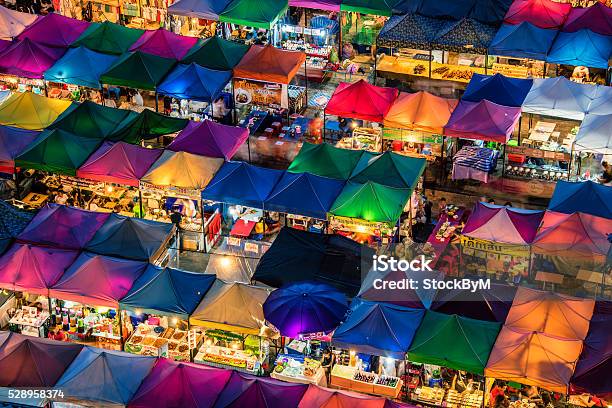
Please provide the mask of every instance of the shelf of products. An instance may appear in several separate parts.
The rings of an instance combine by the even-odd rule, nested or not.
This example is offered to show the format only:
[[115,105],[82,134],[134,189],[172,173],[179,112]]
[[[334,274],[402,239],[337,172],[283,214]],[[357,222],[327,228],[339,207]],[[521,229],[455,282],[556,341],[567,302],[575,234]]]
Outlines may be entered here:
[[567,168],[563,168],[558,165],[561,162],[569,163],[571,157],[570,153],[523,146],[506,146],[506,153],[507,162],[505,172],[505,176],[529,180],[534,180],[555,181],[565,179],[568,177]]
[[352,135],[343,138],[337,142],[336,147],[347,149],[360,150],[365,150],[373,152],[381,152],[382,134],[382,128],[370,128],[358,127],[353,130]]
[[160,326],[154,326],[143,323],[139,325],[136,330],[126,343],[125,350],[130,353],[148,356],[162,357],[166,357],[181,361],[189,361],[190,357],[188,339],[189,332],[171,328],[164,328]]
[[355,391],[395,398],[399,395],[403,383],[401,379],[397,377],[378,375],[373,373],[361,371],[354,367],[337,364],[333,368],[331,374],[331,383],[335,386],[348,389]]
[[271,377],[277,379],[289,382],[303,383],[308,384],[310,383],[320,385],[324,385],[325,378],[324,380],[325,373],[319,361],[306,357],[302,357],[283,355],[278,355],[273,372],[271,373]]
[[22,309],[18,309],[9,321],[9,325],[15,325],[19,327],[21,334],[36,337],[44,337],[44,328],[50,316],[48,312],[43,310],[39,312],[36,307],[23,307]]
[[[393,74],[407,75],[423,77],[429,77],[429,62],[417,59],[399,56],[390,56],[384,55],[377,63],[377,71],[386,72]],[[465,83],[470,81],[474,73],[484,74],[486,70],[482,67],[478,67],[449,64],[443,64],[432,60],[431,65],[431,78],[434,79],[448,80]]]
[[446,399],[446,406],[450,408],[478,408],[482,406],[483,400],[483,393],[479,391],[471,392],[466,392],[460,393],[457,391],[452,389],[448,391]]
[[419,401],[434,405],[442,405],[444,400],[445,392],[444,388],[423,386],[415,389],[414,394],[414,398]]
[[241,350],[230,348],[204,344],[199,350],[194,360],[196,362],[206,364],[213,363],[210,365],[231,367],[243,370],[254,374],[258,372],[260,364],[256,356],[254,356],[250,350]]
[[429,161],[435,161],[436,158],[442,156],[443,143],[443,136],[416,131],[390,128],[385,128],[383,131],[383,140],[385,144],[385,148],[399,154],[411,157],[424,158]]

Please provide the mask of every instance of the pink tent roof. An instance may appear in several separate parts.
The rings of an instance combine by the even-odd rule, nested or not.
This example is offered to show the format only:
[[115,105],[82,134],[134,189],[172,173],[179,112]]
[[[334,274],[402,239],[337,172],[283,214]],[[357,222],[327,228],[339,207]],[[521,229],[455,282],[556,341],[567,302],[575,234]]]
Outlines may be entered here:
[[470,237],[491,241],[511,244],[526,245],[530,244],[533,240],[536,234],[537,229],[544,215],[544,211],[530,210],[526,210],[509,207],[493,205],[479,202],[470,216],[463,230],[463,234]]
[[337,390],[320,387],[311,384],[304,394],[298,406],[299,408],[322,407],[332,408],[337,407],[366,408],[383,408],[387,406],[385,398],[372,396],[355,392]]
[[353,83],[342,83],[337,87],[332,96],[325,109],[326,115],[335,115],[341,117],[365,120],[382,123],[386,115],[398,96],[399,90],[392,88],[379,87],[370,84],[363,79]]
[[13,10],[0,6],[0,39],[6,40],[10,40],[20,34],[26,27],[34,22],[38,17],[38,16]]
[[118,303],[130,290],[135,280],[139,278],[146,268],[148,263],[110,257],[84,252],[77,259],[56,284],[50,288],[49,296],[58,299],[77,302],[82,304],[95,306],[118,307]]
[[229,161],[232,157],[249,136],[248,130],[243,128],[223,125],[209,120],[201,122],[190,122],[186,128],[181,131],[168,147],[168,149],[177,152],[182,151],[203,156],[228,159]]
[[444,128],[444,134],[448,136],[498,142],[503,143],[507,143],[516,125],[521,114],[521,107],[509,107],[496,104],[487,100],[483,100],[479,102],[472,102],[461,100],[451,115],[448,123]]
[[96,151],[89,158],[77,171],[77,176],[83,178],[99,181],[138,187],[140,178],[145,174],[162,153],[163,149],[150,149],[122,142],[114,142],[107,141]]
[[504,22],[513,25],[517,25],[523,22],[528,22],[540,28],[547,29],[561,28],[572,8],[571,3],[561,3],[550,0],[514,0],[504,18]]
[[53,65],[64,54],[65,50],[61,48],[56,48],[43,45],[35,42],[27,38],[23,40],[15,42],[0,54],[0,72],[21,77],[32,78],[43,78],[43,73]]
[[575,32],[585,28],[597,33],[608,36],[612,35],[612,8],[608,7],[600,2],[596,2],[593,6],[586,8],[573,8],[561,30],[565,32]]
[[78,255],[78,251],[48,248],[16,243],[0,258],[0,287],[11,290],[18,291],[24,291],[44,295],[48,295],[48,288],[55,284],[64,272],[72,263]]
[[40,44],[50,46],[67,48],[80,37],[80,36],[88,27],[91,23],[66,17],[59,14],[52,13],[40,18],[22,32],[17,38],[20,40],[27,38]]
[[129,51],[140,51],[166,58],[171,58],[179,60],[183,58],[187,53],[198,41],[198,37],[189,37],[178,35],[167,30],[161,28],[156,30],[148,30],[130,47]]

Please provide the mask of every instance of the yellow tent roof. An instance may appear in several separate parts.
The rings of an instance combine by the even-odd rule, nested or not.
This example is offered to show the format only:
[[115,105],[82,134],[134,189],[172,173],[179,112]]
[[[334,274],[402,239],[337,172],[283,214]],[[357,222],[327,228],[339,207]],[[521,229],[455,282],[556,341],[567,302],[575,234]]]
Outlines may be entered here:
[[41,130],[45,128],[55,121],[57,117],[71,105],[71,102],[63,100],[50,98],[34,94],[30,92],[12,94],[0,107],[0,124],[32,130]]
[[174,152],[166,150],[143,177],[141,180],[146,183],[162,187],[175,187],[192,190],[203,190],[223,163],[223,159],[206,157],[184,152]]
[[456,99],[448,99],[436,96],[424,91],[420,91],[415,93],[401,93],[385,116],[384,121],[384,126],[395,128],[429,132],[441,134],[458,102]]

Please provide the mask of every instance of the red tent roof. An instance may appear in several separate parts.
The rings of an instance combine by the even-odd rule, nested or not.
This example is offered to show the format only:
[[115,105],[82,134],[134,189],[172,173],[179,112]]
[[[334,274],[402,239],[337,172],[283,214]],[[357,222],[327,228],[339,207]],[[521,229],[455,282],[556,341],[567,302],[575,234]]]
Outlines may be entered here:
[[571,3],[560,3],[549,0],[515,0],[510,7],[505,17],[504,22],[513,25],[517,25],[523,22],[528,22],[543,29],[560,28],[565,21],[572,8]]
[[384,118],[397,98],[399,93],[397,89],[381,87],[369,84],[366,80],[360,80],[353,83],[341,83],[336,89],[325,109],[326,114],[342,117],[366,120],[376,122],[383,122]]
[[252,46],[239,63],[234,69],[234,77],[261,81],[273,83],[289,84],[299,69],[305,61],[306,57],[305,53],[301,52],[282,50],[267,44],[267,46]]

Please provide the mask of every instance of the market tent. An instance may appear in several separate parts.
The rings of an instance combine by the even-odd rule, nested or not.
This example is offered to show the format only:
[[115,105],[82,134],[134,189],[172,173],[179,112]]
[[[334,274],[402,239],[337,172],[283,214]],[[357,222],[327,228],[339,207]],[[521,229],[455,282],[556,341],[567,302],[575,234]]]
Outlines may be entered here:
[[158,87],[158,93],[180,99],[186,99],[190,100],[212,102],[216,100],[229,82],[232,77],[231,71],[217,71],[202,67],[193,62],[189,65],[179,64],[171,71],[163,82]]
[[167,244],[174,235],[174,228],[173,224],[125,216],[113,213],[107,219],[89,242],[85,249],[98,254],[142,261],[155,261],[166,248]]
[[395,101],[399,93],[398,89],[381,87],[373,85],[362,79],[352,83],[342,82],[335,90],[325,109],[325,114],[346,118],[360,119],[369,121],[382,123],[385,116]]
[[19,209],[4,201],[0,200],[0,254],[3,254],[15,237],[16,238],[30,222],[34,215],[32,212]]
[[33,24],[28,27],[17,37],[19,40],[28,39],[39,44],[54,47],[67,48],[87,29],[90,24],[89,22],[66,17],[56,13],[50,13],[37,19]]
[[366,408],[399,408],[404,407],[408,408],[408,406],[382,397],[378,397],[361,393],[321,387],[317,386],[311,384],[303,396],[297,408],[309,408],[313,407],[330,408],[337,407]]
[[527,385],[534,385],[553,392],[567,393],[569,382],[582,347],[582,340],[568,339],[524,329],[508,326],[503,326],[498,336],[484,372],[487,377],[517,382]]
[[231,1],[231,0],[182,0],[175,2],[168,7],[168,13],[172,15],[177,15],[208,20],[218,21],[220,13],[224,10]]
[[240,25],[260,28],[271,29],[275,26],[277,22],[285,13],[288,7],[288,2],[285,0],[232,0],[219,15],[219,21]]
[[195,37],[190,37],[179,35],[162,28],[145,31],[129,49],[129,51],[138,51],[166,58],[180,60],[199,40]]
[[35,22],[38,16],[9,9],[3,6],[0,6],[0,39],[5,40],[11,40],[18,35],[30,25]]
[[176,60],[157,56],[139,51],[124,53],[100,78],[101,83],[146,90],[155,90],[157,86],[161,83],[163,79],[176,63]]
[[313,9],[319,10],[334,11],[338,12],[340,9],[342,1],[340,0],[289,0],[289,6],[293,7],[297,7]]
[[471,102],[461,100],[453,112],[447,124],[444,128],[444,134],[451,137],[475,139],[503,143],[507,143],[511,136],[516,126],[521,115],[521,108],[505,106],[494,103],[487,100],[482,100],[479,102]]
[[211,287],[215,281],[215,275],[211,275],[168,268],[163,268],[150,264],[140,278],[135,281],[130,291],[120,302],[122,309],[133,310],[138,310],[143,313],[180,315],[186,318],[193,313],[205,294]]
[[138,187],[139,181],[164,151],[160,149],[151,149],[129,144],[124,142],[114,142],[105,141],[76,172],[77,177],[87,179],[109,183]]
[[271,378],[260,377],[235,371],[233,371],[231,376],[223,390],[219,395],[215,405],[218,408],[241,407],[247,406],[251,408],[284,407],[288,408],[297,407],[308,386],[304,384],[294,383],[276,380]]
[[524,102],[522,108],[523,112],[580,121],[584,119],[584,115],[589,111],[589,107],[596,96],[597,88],[586,84],[578,84],[562,76],[554,78],[534,79],[533,85]]
[[216,275],[218,279],[228,282],[237,282],[250,283],[260,257],[245,256],[225,254],[211,253],[208,260],[204,273]]
[[425,309],[414,309],[382,302],[375,302],[365,301],[358,298],[352,302],[350,311],[347,318],[333,333],[332,343],[335,347],[349,349],[362,353],[385,356],[403,360],[408,349],[422,320],[425,313]]
[[188,126],[182,131],[178,135],[170,144],[167,148],[170,150],[180,152],[182,151],[203,156],[218,158],[222,158],[229,161],[250,135],[248,129],[220,124],[209,120],[205,120],[201,122],[190,122]]
[[49,287],[57,282],[64,272],[78,256],[78,251],[39,247],[28,244],[15,243],[0,259],[0,287],[6,290],[27,292],[47,296]]
[[0,107],[0,124],[4,125],[13,126],[24,129],[35,130],[40,130],[44,129],[57,119],[57,117],[72,104],[68,101],[44,97],[30,92],[15,93],[5,100]]
[[545,29],[539,28],[528,22],[523,22],[517,25],[503,24],[496,34],[489,47],[489,54],[509,57],[526,58],[540,60],[544,61],[553,43],[558,31],[554,29]]
[[191,122],[185,119],[166,116],[151,109],[145,108],[137,115],[133,115],[128,117],[124,124],[111,133],[108,139],[113,140],[120,140],[134,144],[140,144],[142,140],[157,138],[161,136],[178,132],[186,127]]
[[253,286],[238,282],[228,283],[217,279],[212,285],[189,319],[190,324],[225,330],[237,331],[242,333],[259,335],[265,327],[265,320],[263,310],[263,304],[273,289]]
[[571,3],[561,3],[550,0],[514,0],[508,10],[504,19],[504,23],[515,25],[526,22],[543,29],[560,29],[572,9]]
[[40,387],[49,388],[54,386],[60,377],[82,349],[82,345],[32,337],[9,332],[1,332],[0,337],[0,387]]
[[423,16],[419,14],[407,14],[403,15],[395,15],[389,18],[380,32],[378,38],[378,46],[401,48],[414,48],[427,50],[431,49],[431,43],[437,35],[444,22],[444,20]]
[[382,154],[373,154],[365,152],[355,167],[349,180],[356,183],[366,183],[370,181],[389,187],[413,190],[414,189],[426,166],[426,160],[422,158],[413,158],[388,151]]
[[203,190],[223,163],[223,159],[206,157],[184,152],[174,152],[169,150],[165,150],[156,162],[151,166],[149,170],[140,180],[154,186],[163,187],[177,187],[182,189],[197,190]]
[[398,8],[406,1],[404,0],[342,0],[340,7],[342,11],[376,15],[381,16],[390,16],[398,11],[405,11]]
[[607,155],[612,154],[612,135],[609,131],[612,125],[612,114],[600,115],[587,113],[580,126],[573,145],[573,150],[580,152],[584,152],[597,153]]
[[43,78],[44,72],[48,69],[64,54],[65,50],[61,48],[56,48],[43,45],[34,42],[27,38],[23,40],[14,42],[0,54],[0,72],[5,74],[28,78]]
[[528,210],[510,207],[495,205],[479,202],[467,221],[465,226],[462,231],[463,235],[479,239],[510,244],[527,245],[531,243],[536,236],[536,232],[544,215],[544,211],[536,210]]
[[549,210],[568,214],[579,212],[609,219],[612,219],[612,187],[603,185],[592,181],[574,182],[559,180],[557,183],[548,207]]
[[149,408],[155,406],[175,406],[185,408],[201,408],[212,407],[231,375],[232,371],[214,368],[199,364],[193,364],[173,361],[165,358],[159,358],[156,362],[154,367],[146,377],[129,403],[129,408]]
[[309,173],[295,173],[285,172],[273,189],[264,202],[265,209],[269,211],[275,211],[283,213],[301,215],[324,220],[334,201],[340,193],[344,185],[344,181],[314,175]]
[[90,347],[84,347],[56,384],[64,393],[65,400],[74,402],[79,401],[83,404],[87,404],[86,400],[98,405],[102,404],[126,406],[156,362],[156,358],[135,355],[121,352]]
[[436,96],[424,91],[419,91],[415,93],[400,93],[398,97],[384,117],[384,126],[394,128],[428,132],[432,133],[441,134],[443,130],[458,102],[456,99],[449,99]]
[[0,172],[12,174],[15,172],[15,166],[14,159],[28,147],[38,136],[39,132],[12,127],[6,126],[0,126]]
[[588,113],[591,114],[608,115],[612,114],[612,88],[608,86],[602,85],[595,85],[596,90],[593,98],[590,103],[588,110]]
[[576,32],[570,33],[561,32],[557,37],[546,59],[548,63],[565,64],[575,66],[584,66],[604,69],[608,69],[608,61],[612,54],[612,37],[595,33],[588,29],[584,29]]
[[306,172],[320,176],[343,180],[347,180],[362,155],[362,151],[338,148],[327,143],[313,144],[305,142],[298,153],[289,166],[288,171],[294,173],[304,173]]
[[482,375],[492,349],[501,326],[500,323],[476,320],[455,315],[449,315],[427,310],[421,324],[416,332],[411,346],[408,352],[408,359],[413,362],[432,364],[443,366]]
[[305,61],[306,57],[305,53],[301,52],[278,49],[271,45],[263,46],[255,45],[250,47],[239,63],[234,67],[233,71],[234,77],[282,84],[289,84]]
[[226,40],[219,36],[214,36],[202,41],[194,46],[190,52],[180,62],[186,64],[196,63],[196,64],[209,69],[224,71],[230,71],[238,64],[249,49],[249,46],[244,44]]
[[603,3],[597,2],[590,7],[584,8],[576,7],[572,9],[562,29],[563,32],[575,32],[585,28],[597,33],[608,36],[612,35],[612,9],[611,9]]
[[86,305],[104,306],[112,308],[117,308],[119,302],[130,290],[134,282],[140,277],[147,267],[148,263],[99,255],[87,252],[83,252],[57,282],[49,289],[49,296],[53,298],[80,303]]
[[438,1],[421,1],[418,8],[419,13],[426,16],[441,19],[459,20],[468,17],[487,24],[496,25],[500,23],[511,4],[512,0],[505,0],[493,2],[487,1],[472,0],[457,2],[450,0],[442,0]]
[[488,48],[496,33],[496,27],[479,22],[471,18],[463,18],[457,21],[446,21],[440,28],[433,41],[432,48],[439,50],[444,50],[458,52],[465,52],[481,54],[486,54]]
[[439,289],[436,293],[431,306],[431,310],[450,315],[455,314],[474,319],[504,323],[511,306],[516,293],[517,288],[514,286],[492,283],[490,289],[478,289],[474,292],[470,289]]
[[105,21],[101,23],[92,23],[71,46],[78,47],[83,46],[93,51],[106,54],[120,55],[127,51],[134,42],[144,34],[144,30],[132,28],[113,23],[109,21]]
[[471,79],[462,97],[462,100],[476,102],[486,100],[503,106],[520,107],[523,103],[534,82],[530,79],[524,79],[507,77],[501,74],[497,74],[490,76],[478,74],[474,74]]
[[101,89],[99,79],[100,75],[108,69],[115,61],[118,57],[104,54],[92,51],[83,46],[69,49],[63,57],[58,60],[55,64],[44,72],[44,79],[48,81],[60,83],[71,84],[85,87]]

